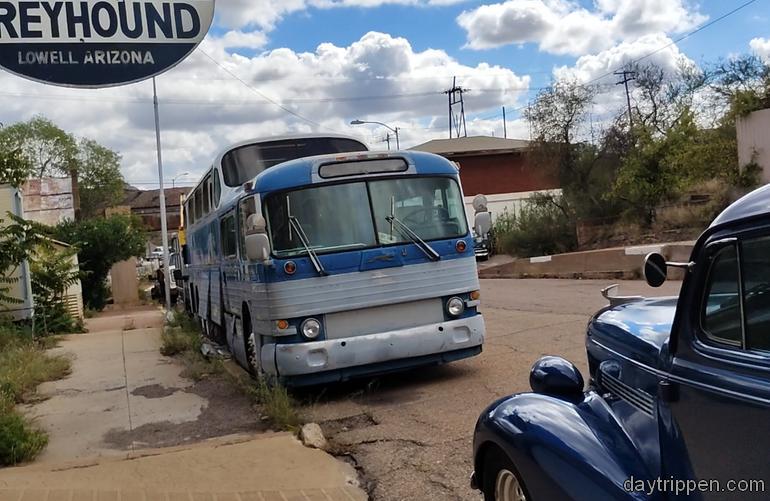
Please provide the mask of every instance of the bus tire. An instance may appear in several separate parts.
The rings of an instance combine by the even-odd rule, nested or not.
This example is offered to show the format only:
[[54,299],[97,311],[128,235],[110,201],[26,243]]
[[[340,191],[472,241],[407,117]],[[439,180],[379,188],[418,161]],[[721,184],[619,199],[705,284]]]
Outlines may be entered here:
[[256,361],[254,357],[259,356],[255,352],[252,341],[251,335],[253,331],[251,323],[250,313],[247,307],[244,307],[242,317],[242,330],[244,350],[246,365],[245,367],[252,376],[258,377]]
[[243,335],[243,346],[246,357],[246,369],[253,376],[257,378],[262,375],[260,359],[262,348],[251,324],[251,316],[248,307],[244,306],[243,311],[242,329]]

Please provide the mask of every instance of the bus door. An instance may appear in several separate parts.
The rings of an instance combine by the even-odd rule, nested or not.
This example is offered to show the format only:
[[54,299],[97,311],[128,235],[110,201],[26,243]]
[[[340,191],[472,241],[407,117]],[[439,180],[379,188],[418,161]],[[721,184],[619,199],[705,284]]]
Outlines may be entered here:
[[[220,279],[221,287],[221,303],[225,314],[238,315],[239,313],[237,293],[241,281],[240,262],[238,258],[238,237],[236,215],[235,208],[220,219],[221,261]],[[232,328],[227,325],[226,317],[223,316],[225,320],[222,327],[227,330],[224,334],[229,334]]]

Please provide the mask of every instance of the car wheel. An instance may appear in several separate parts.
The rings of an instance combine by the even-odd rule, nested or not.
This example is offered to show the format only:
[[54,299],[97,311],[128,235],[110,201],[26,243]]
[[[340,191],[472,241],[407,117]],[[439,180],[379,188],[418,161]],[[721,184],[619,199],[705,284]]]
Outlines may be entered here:
[[483,482],[484,483],[483,490],[485,501],[531,501],[531,498],[526,494],[526,490],[512,461],[501,451],[497,450],[493,450],[489,454],[485,462]]

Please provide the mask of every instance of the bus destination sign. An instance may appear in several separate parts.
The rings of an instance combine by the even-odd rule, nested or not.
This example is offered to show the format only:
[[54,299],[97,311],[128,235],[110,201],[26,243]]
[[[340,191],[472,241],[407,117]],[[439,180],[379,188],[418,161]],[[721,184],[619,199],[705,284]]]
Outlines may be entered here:
[[70,87],[95,88],[118,86],[147,79],[168,70],[186,58],[205,37],[212,24],[214,15],[214,0],[93,0],[28,1],[0,1],[0,66],[17,75],[41,82]]

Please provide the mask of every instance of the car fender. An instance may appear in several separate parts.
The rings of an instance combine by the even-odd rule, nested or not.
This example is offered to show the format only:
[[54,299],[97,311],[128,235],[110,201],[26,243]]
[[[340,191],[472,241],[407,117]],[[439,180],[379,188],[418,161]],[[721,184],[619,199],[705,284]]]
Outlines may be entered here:
[[[497,447],[507,454],[513,462],[530,498],[535,500],[570,499],[581,501],[606,500],[655,500],[662,499],[659,493],[647,488],[654,479],[638,451],[606,403],[598,394],[588,391],[582,400],[574,401],[533,393],[521,394],[499,401],[482,414],[476,426],[474,452],[477,483],[483,485],[483,466],[484,456],[490,448]],[[643,485],[643,492],[637,491]]]

